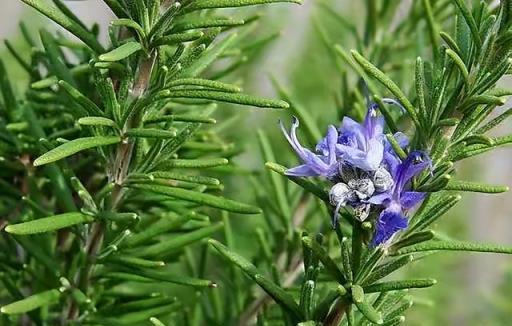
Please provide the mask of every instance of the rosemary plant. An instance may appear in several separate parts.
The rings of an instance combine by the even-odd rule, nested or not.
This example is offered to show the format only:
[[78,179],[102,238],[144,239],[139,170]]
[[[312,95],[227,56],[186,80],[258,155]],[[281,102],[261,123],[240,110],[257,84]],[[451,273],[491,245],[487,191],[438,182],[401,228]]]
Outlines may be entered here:
[[[336,115],[325,129],[326,112],[305,105],[275,79],[276,92],[287,102],[244,94],[239,85],[222,82],[276,36],[254,38],[260,16],[244,7],[300,0],[103,0],[116,17],[108,27],[109,45],[99,42],[99,26],[87,26],[60,0],[21,0],[75,36],[69,37],[44,28],[37,36],[21,23],[23,39],[32,50],[29,57],[6,41],[8,51],[31,78],[24,92],[16,92],[0,59],[2,106],[0,114],[0,231],[0,302],[0,325],[340,325],[399,325],[416,299],[408,290],[433,286],[435,279],[401,279],[393,273],[438,251],[470,251],[512,254],[512,248],[457,240],[432,228],[461,199],[460,192],[503,193],[509,187],[456,179],[456,163],[512,142],[512,135],[494,137],[489,134],[512,114],[511,109],[496,114],[511,92],[496,85],[511,69],[512,1],[496,3],[456,0],[417,0],[407,8],[399,1],[365,1],[366,19],[361,26],[354,25],[325,1],[319,1],[314,30],[325,49],[314,49],[333,66],[340,86],[335,90]],[[267,169],[263,174],[248,172],[231,159],[241,152],[223,133],[237,122],[235,116],[218,123],[212,116],[226,118],[221,109],[231,104],[271,109],[289,109],[294,117],[287,115],[281,121],[282,138],[300,158],[299,166],[286,168],[275,138],[268,135],[277,126],[258,131],[257,140]],[[253,184],[253,206],[224,197],[222,182],[241,174]],[[243,225],[231,218],[235,214],[262,215],[251,231],[257,240],[248,259],[241,254],[240,235]],[[323,17],[336,20],[342,28],[343,47],[324,26]],[[393,61],[396,53],[406,54],[411,60]],[[222,233],[224,241],[212,239]],[[223,10],[238,7],[242,11]]]
[[[290,119],[286,117],[282,126],[284,135],[301,162],[299,166],[288,168],[276,163],[277,158],[265,133],[260,131],[260,145],[270,174],[263,190],[256,191],[266,224],[257,230],[259,248],[253,263],[238,254],[232,236],[226,235],[228,247],[210,240],[213,247],[254,281],[265,293],[255,293],[239,314],[239,323],[244,324],[257,320],[258,324],[300,325],[397,325],[405,322],[405,313],[417,299],[408,290],[436,285],[435,279],[396,279],[397,271],[434,253],[442,251],[464,251],[512,254],[511,247],[463,241],[433,230],[436,222],[461,200],[461,191],[492,194],[506,192],[508,186],[484,184],[457,179],[455,175],[457,162],[494,150],[511,142],[510,135],[495,137],[488,134],[510,116],[511,110],[498,113],[511,91],[498,86],[498,82],[510,72],[510,43],[505,36],[509,33],[511,4],[508,0],[497,3],[474,2],[472,6],[461,0],[437,1],[414,1],[404,14],[401,2],[367,1],[364,6],[368,14],[364,26],[352,25],[349,20],[325,3],[320,3],[320,14],[334,17],[355,41],[356,50],[349,51],[332,41],[320,18],[316,20],[316,36],[320,36],[341,79],[341,93],[336,93],[339,121],[333,120],[326,133],[322,133],[325,111],[307,107],[276,82],[279,92],[292,106],[291,130],[286,129]],[[229,298],[247,295],[236,289],[239,283],[233,282]],[[412,53],[411,60],[405,60],[398,52]],[[423,30],[427,38],[415,37]],[[279,175],[285,176],[292,183],[286,183]],[[417,51],[423,56],[414,59]],[[403,60],[394,63],[394,56]],[[354,71],[358,81],[353,81]]]
[[[35,36],[22,24],[23,39],[33,48],[29,58],[7,42],[8,49],[30,77],[30,84],[23,94],[16,93],[0,62],[2,102],[1,125],[2,184],[1,199],[1,283],[0,296],[2,303],[0,325],[23,324],[46,325],[64,324],[120,325],[204,323],[193,309],[186,309],[186,300],[216,288],[216,283],[204,277],[204,270],[194,275],[181,271],[180,258],[191,254],[186,249],[222,229],[223,223],[213,209],[242,214],[258,214],[259,208],[221,197],[223,187],[219,179],[204,174],[234,174],[238,168],[228,160],[238,152],[216,131],[222,129],[222,123],[208,130],[217,121],[210,116],[217,108],[216,102],[275,109],[288,108],[287,102],[261,98],[242,93],[239,86],[218,81],[242,64],[246,53],[265,44],[249,39],[251,27],[259,19],[258,15],[243,19],[222,15],[218,9],[284,2],[298,3],[298,0],[259,0],[141,1],[109,0],[104,2],[116,16],[108,28],[110,44],[104,45],[98,39],[99,27],[85,25],[61,0],[47,1],[24,1],[76,37],[72,38],[44,29]],[[169,291],[169,286],[186,286],[189,291]],[[232,29],[244,27],[241,34],[232,33]],[[220,58],[224,59],[222,65],[211,66]]]

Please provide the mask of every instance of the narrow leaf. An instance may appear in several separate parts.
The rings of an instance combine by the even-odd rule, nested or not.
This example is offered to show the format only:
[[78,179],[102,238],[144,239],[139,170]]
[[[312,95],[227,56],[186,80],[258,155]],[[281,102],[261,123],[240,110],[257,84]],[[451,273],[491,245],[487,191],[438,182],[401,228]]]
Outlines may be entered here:
[[416,252],[443,250],[446,251],[459,251],[478,252],[497,253],[508,254],[512,254],[512,247],[507,247],[498,245],[486,244],[482,244],[463,241],[449,240],[451,241],[438,241],[436,240],[404,248],[400,250],[392,255],[401,255]]
[[240,268],[251,278],[280,305],[284,308],[292,313],[297,318],[301,316],[300,308],[291,295],[274,283],[259,273],[256,267],[244,258],[241,256],[231,251],[226,247],[217,241],[210,238],[209,242],[222,256]]
[[36,294],[28,297],[19,301],[14,302],[0,308],[0,311],[5,314],[21,314],[41,307],[50,305],[58,301],[62,293],[55,289]]
[[388,282],[376,283],[364,287],[365,293],[371,293],[382,292],[395,291],[404,289],[417,288],[423,288],[430,287],[436,284],[438,282],[433,279],[421,279],[419,280],[415,280],[393,281]]
[[61,12],[56,8],[47,4],[40,0],[21,0],[26,4],[41,12],[41,13],[57,23],[76,36],[81,40],[88,46],[97,53],[101,53],[105,51],[102,46],[98,41],[95,36],[92,32],[88,31],[78,24],[72,19],[67,16]]
[[288,103],[283,101],[267,99],[244,94],[234,93],[228,93],[220,91],[194,90],[175,90],[173,91],[164,91],[160,94],[168,98],[180,98],[201,99],[217,101],[258,107],[263,108],[285,109],[289,107]]
[[142,50],[142,45],[138,42],[131,41],[126,43],[111,51],[103,54],[99,56],[99,60],[102,61],[113,62],[122,60],[139,51]]
[[83,150],[101,146],[112,145],[121,142],[121,137],[105,137],[99,136],[97,137],[89,137],[76,139],[63,144],[53,149],[39,157],[33,162],[33,166],[38,166],[43,165],[54,162],[66,157],[70,156]]
[[82,214],[83,213],[71,212],[73,213],[68,213],[57,215],[52,216],[18,224],[8,225],[5,229],[6,232],[19,235],[25,235],[48,232],[57,230],[79,224],[92,222],[94,218],[88,215]]
[[489,193],[495,194],[496,193],[501,193],[509,191],[509,187],[500,185],[491,185],[480,183],[465,181],[454,180],[449,182],[447,186],[443,189],[447,190],[460,191],[470,192]]
[[351,53],[353,57],[360,66],[368,73],[379,81],[383,85],[392,93],[394,94],[404,107],[416,126],[420,127],[418,116],[416,110],[412,104],[405,95],[400,89],[389,77],[367,60],[355,50],[352,50]]
[[373,308],[371,304],[366,301],[364,292],[362,287],[358,285],[353,285],[351,289],[353,301],[356,306],[363,316],[371,322],[379,325],[383,323],[383,321],[381,313],[377,311]]
[[132,187],[136,189],[140,189],[149,191],[188,201],[229,211],[244,214],[257,214],[262,213],[260,209],[256,207],[244,204],[221,197],[216,196],[183,189],[168,187],[157,185],[137,185]]

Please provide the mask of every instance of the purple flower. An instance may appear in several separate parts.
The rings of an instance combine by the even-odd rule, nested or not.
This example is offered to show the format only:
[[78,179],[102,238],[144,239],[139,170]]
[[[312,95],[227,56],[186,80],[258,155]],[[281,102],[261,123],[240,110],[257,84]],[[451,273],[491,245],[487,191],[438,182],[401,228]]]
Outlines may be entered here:
[[384,151],[384,146],[383,142],[384,138],[383,132],[384,120],[382,116],[377,116],[376,105],[371,105],[369,108],[363,123],[361,124],[348,117],[344,117],[341,127],[339,130],[338,142],[336,146],[336,153],[342,160],[344,164],[348,164],[353,167],[366,171],[375,171],[380,165],[383,159]]
[[371,245],[376,246],[386,242],[397,232],[408,227],[408,221],[405,213],[425,199],[426,193],[418,192],[410,190],[410,181],[416,176],[424,170],[432,166],[430,159],[425,152],[415,151],[410,153],[406,159],[402,162],[397,164],[395,160],[391,158],[392,165],[388,166],[388,170],[394,180],[394,184],[390,191],[378,194],[369,199],[369,203],[376,205],[381,205],[385,207],[377,219],[375,234]]
[[336,145],[338,138],[338,132],[334,126],[329,126],[327,134],[325,138],[321,140],[317,147],[317,151],[320,154],[316,154],[301,145],[297,138],[296,131],[299,125],[299,120],[294,116],[290,133],[287,132],[281,121],[280,122],[280,126],[286,138],[301,160],[303,164],[287,170],[285,173],[290,176],[323,176],[327,178],[331,178],[338,173],[338,169],[339,163],[336,156]]

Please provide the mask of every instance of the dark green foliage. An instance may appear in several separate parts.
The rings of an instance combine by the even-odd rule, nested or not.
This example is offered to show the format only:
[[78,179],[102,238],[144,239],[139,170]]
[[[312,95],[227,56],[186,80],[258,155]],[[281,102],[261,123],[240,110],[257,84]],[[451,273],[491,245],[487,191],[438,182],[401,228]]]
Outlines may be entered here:
[[[9,50],[30,76],[30,84],[24,92],[16,93],[1,61],[0,64],[2,107],[0,121],[2,169],[0,207],[2,212],[0,245],[5,253],[0,260],[0,297],[3,315],[0,324],[30,322],[35,325],[76,324],[128,325],[181,323],[185,320],[209,321],[209,310],[205,304],[204,317],[196,312],[201,303],[186,302],[193,295],[217,296],[212,274],[192,270],[185,272],[183,267],[204,264],[206,257],[194,257],[189,248],[205,248],[201,242],[227,228],[228,218],[221,218],[221,210],[244,214],[259,214],[260,208],[221,197],[223,187],[214,168],[237,169],[236,165],[228,160],[232,155],[221,134],[207,128],[218,122],[211,116],[217,108],[215,102],[278,109],[288,108],[287,102],[258,97],[243,93],[240,87],[211,77],[224,72],[216,66],[216,61],[237,62],[246,55],[247,38],[229,31],[236,27],[245,33],[256,20],[231,18],[214,9],[291,1],[184,1],[180,3],[164,0],[133,1],[111,0],[105,2],[118,17],[109,26],[110,45],[99,43],[97,27],[88,27],[60,0],[48,1],[23,1],[76,36],[81,44],[45,29],[40,32],[40,43],[22,26],[29,46],[35,47],[29,56],[17,52],[16,47],[8,43]],[[177,298],[167,296],[177,284],[186,294]]]

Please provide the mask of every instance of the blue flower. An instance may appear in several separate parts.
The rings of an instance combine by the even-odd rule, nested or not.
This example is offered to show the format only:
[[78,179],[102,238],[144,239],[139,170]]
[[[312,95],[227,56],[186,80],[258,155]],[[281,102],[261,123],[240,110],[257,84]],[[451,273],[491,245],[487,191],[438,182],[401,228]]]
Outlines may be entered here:
[[386,242],[397,232],[408,227],[408,221],[406,214],[407,210],[411,209],[425,199],[426,193],[413,191],[410,190],[410,183],[413,178],[426,169],[431,167],[431,161],[426,153],[419,151],[411,152],[403,162],[397,163],[400,159],[395,155],[388,151],[389,156],[387,164],[392,163],[386,167],[394,180],[394,186],[387,192],[377,194],[370,198],[368,202],[374,205],[381,205],[385,208],[380,214],[375,224],[376,230],[371,245],[376,246]]
[[318,154],[316,154],[301,145],[296,135],[296,131],[299,126],[299,120],[294,116],[290,133],[287,132],[281,121],[280,122],[280,126],[286,138],[301,160],[303,164],[287,170],[285,175],[307,177],[312,176],[322,176],[328,178],[335,176],[338,172],[339,163],[336,154],[336,146],[338,138],[338,132],[334,126],[329,126],[327,134],[325,138],[321,140],[317,147]]
[[373,171],[377,170],[383,160],[384,148],[384,136],[383,132],[384,126],[384,120],[382,116],[377,116],[377,105],[371,105],[368,109],[366,116],[363,123],[359,123],[348,117],[344,117],[339,133],[338,142],[336,146],[336,153],[342,159],[343,163],[365,171]]

